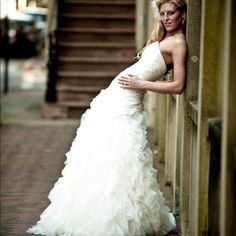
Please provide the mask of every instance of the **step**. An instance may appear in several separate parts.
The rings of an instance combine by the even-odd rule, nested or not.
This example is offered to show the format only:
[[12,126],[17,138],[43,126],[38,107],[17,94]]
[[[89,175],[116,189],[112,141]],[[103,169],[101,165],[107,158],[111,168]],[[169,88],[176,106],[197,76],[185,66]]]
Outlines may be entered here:
[[132,63],[129,59],[123,58],[117,58],[97,57],[99,58],[93,57],[59,57],[58,60],[58,66],[59,70],[68,71],[97,71],[95,72],[102,71],[116,71],[118,72],[126,68],[127,66],[132,64]]
[[65,118],[76,118],[76,119],[80,118],[89,106],[89,102],[82,102],[74,101],[71,101],[67,102],[57,103],[57,106],[61,107],[61,110],[64,112],[61,112],[62,116],[60,117]]
[[96,16],[94,15],[85,15],[84,17],[80,17],[75,14],[72,14],[68,15],[63,15],[60,19],[60,26],[63,27],[71,28],[75,27],[80,28],[87,28],[91,29],[102,28],[135,28],[135,21],[134,17],[124,17],[122,18],[116,17],[112,15],[110,17],[101,15],[100,14],[98,18],[91,16]]
[[58,54],[60,56],[77,56],[98,57],[113,57],[117,58],[118,57],[129,58],[131,61],[133,57],[134,57],[136,53],[134,44],[132,43],[107,43],[85,42],[72,42],[74,43],[66,42],[61,42],[59,43]]
[[75,78],[67,77],[63,77],[59,76],[57,82],[57,86],[65,85],[65,84],[69,86],[82,87],[89,87],[92,85],[96,87],[103,88],[104,88],[108,87],[110,83],[115,77],[109,76],[111,77],[105,77],[97,79],[96,79],[92,77],[88,78],[84,77],[80,78],[74,77]]
[[98,86],[75,86],[67,84],[57,84],[57,88],[56,86],[57,91],[64,92],[70,92],[87,93],[94,93],[92,94],[100,92],[103,88],[104,87]]
[[84,47],[89,48],[122,48],[135,48],[134,43],[125,43],[127,44],[121,43],[115,43],[109,42],[111,43],[101,42],[68,42],[64,41],[59,43],[59,46],[71,47],[75,47],[84,48]]
[[61,106],[66,107],[81,108],[89,107],[90,102],[86,101],[58,101],[57,104],[59,104]]
[[93,29],[87,28],[81,28],[75,27],[71,28],[63,27],[58,31],[60,32],[67,33],[65,32],[80,33],[85,33],[102,34],[118,34],[122,33],[127,34],[134,34],[135,32],[136,31],[132,28],[110,28],[112,29],[106,28],[97,28]]
[[135,23],[134,19],[120,19],[122,20],[114,19],[109,20],[105,19],[88,19],[82,18],[84,19],[76,19],[74,20],[70,18],[62,18],[60,25],[63,27],[71,28],[75,27],[83,29],[86,28],[90,29],[102,27],[106,29],[121,28],[121,27],[124,29],[134,28],[135,27]]
[[119,73],[110,71],[111,72],[105,71],[83,71],[85,72],[77,71],[60,71],[59,70],[58,75],[57,83],[58,85],[67,83],[65,84],[76,86],[91,86],[92,83],[94,86],[107,87],[110,83],[116,76]]
[[58,60],[60,62],[68,62],[85,63],[98,64],[102,64],[107,63],[105,64],[124,63],[131,63],[129,62],[131,61],[126,58],[120,58],[110,57],[112,58],[104,57],[59,57]]
[[108,5],[116,6],[114,5],[133,5],[135,4],[135,0],[86,0],[88,1],[84,0],[64,0],[64,3],[71,4],[82,4],[90,6],[96,4],[103,5],[107,6]]
[[83,72],[79,71],[60,71],[59,69],[58,74],[58,76],[63,77],[75,79],[82,79],[82,78],[86,79],[93,78],[94,80],[104,78],[112,78],[116,76],[118,74],[115,71],[111,72],[113,71],[106,72],[108,71],[87,71]]
[[101,20],[99,19],[113,20],[113,19],[117,20],[121,20],[134,19],[135,17],[134,13],[130,14],[111,14],[113,15],[107,14],[90,14],[86,13],[82,14],[74,13],[76,14],[70,13],[62,13],[60,16],[64,18],[72,18],[73,20],[76,19],[80,19],[78,20],[84,19],[89,20],[87,19]]
[[110,82],[115,78],[118,73],[114,72],[94,71],[87,71],[83,72],[79,71],[59,71],[58,74],[57,84],[58,86],[65,85],[84,87],[93,85],[93,86],[105,88],[109,86]]
[[114,3],[114,4],[118,3],[116,4],[127,4],[134,3],[134,5],[136,1],[134,0],[86,0],[88,1],[84,0],[63,0],[63,2],[68,3],[66,2],[70,3],[74,3],[72,2],[77,3],[75,2],[81,3],[88,2],[88,4],[91,3],[91,4],[98,3],[102,3],[106,4],[104,3],[110,4]]
[[62,91],[57,91],[57,100],[59,103],[67,101],[75,101],[82,102],[86,104],[89,104],[92,100],[100,91],[99,91],[92,93],[81,93],[69,91],[70,92]]
[[59,77],[57,81],[57,86],[60,86],[58,87],[65,85],[65,84],[69,86],[80,87],[90,87],[92,85],[98,88],[107,88],[111,82],[111,80],[115,77],[105,78],[97,79],[91,78],[87,79],[83,78],[79,79],[71,78],[63,78]]
[[92,13],[109,14],[116,14],[133,13],[135,10],[135,3],[136,2],[127,0],[128,1],[64,1],[63,6],[62,4],[63,12],[66,13],[74,13],[78,14],[85,13],[92,14]]
[[116,28],[118,29],[113,29],[99,28],[91,30],[92,29],[71,28],[62,28],[59,32],[58,40],[60,44],[61,41],[82,42],[90,42],[94,39],[94,42],[105,42],[109,43],[110,42],[129,43],[133,43],[135,39],[134,33],[134,28],[126,29]]
[[91,71],[99,71],[101,72],[105,70],[106,71],[117,71],[117,73],[123,71],[126,67],[127,69],[127,64],[106,64],[108,63],[100,64],[87,64],[69,63],[60,63],[58,64],[58,68],[59,70],[68,71],[72,71],[77,70],[82,72]]
[[121,70],[126,68],[128,66],[126,65],[131,65],[131,61],[129,59],[123,58],[117,58],[97,57],[99,58],[91,57],[59,57],[58,60],[58,66],[59,70],[68,71],[96,71],[121,71]]
[[79,119],[81,116],[89,106],[89,103],[87,102],[82,102],[75,101],[71,102],[67,102],[57,103],[59,102],[51,103],[44,103],[42,108],[42,114],[44,118],[56,119],[60,118],[60,119],[64,118],[64,119],[68,118],[72,118]]

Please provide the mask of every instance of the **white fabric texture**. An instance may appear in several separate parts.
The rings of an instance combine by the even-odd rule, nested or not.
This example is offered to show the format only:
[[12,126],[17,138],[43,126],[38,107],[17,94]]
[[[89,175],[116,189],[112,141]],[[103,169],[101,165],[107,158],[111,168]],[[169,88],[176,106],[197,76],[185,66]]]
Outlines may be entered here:
[[132,236],[163,235],[176,227],[174,216],[164,204],[164,200],[156,179],[156,171],[153,167],[153,159],[146,135],[146,120],[147,114],[145,106],[144,92],[121,89],[116,79],[122,74],[137,74],[141,79],[153,81],[166,72],[166,66],[159,48],[158,42],[154,42],[146,48],[140,60],[122,72],[115,78],[107,89],[102,90],[98,96],[93,99],[88,110],[83,114],[80,126],[69,150],[66,154],[67,159],[62,174],[50,192],[48,197],[51,202],[41,215],[39,222],[26,232],[50,236]]

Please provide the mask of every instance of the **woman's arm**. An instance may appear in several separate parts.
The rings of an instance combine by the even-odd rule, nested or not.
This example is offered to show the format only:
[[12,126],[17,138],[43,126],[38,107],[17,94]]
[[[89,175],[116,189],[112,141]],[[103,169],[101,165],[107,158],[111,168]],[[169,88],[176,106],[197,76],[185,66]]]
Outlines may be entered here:
[[120,84],[122,88],[140,90],[145,90],[166,94],[180,94],[183,92],[186,72],[185,71],[185,63],[187,51],[186,43],[184,40],[180,39],[176,39],[173,43],[172,55],[173,61],[173,80],[171,81],[159,81],[155,82],[140,80],[137,76],[133,75],[130,75],[122,76],[118,79],[118,83]]

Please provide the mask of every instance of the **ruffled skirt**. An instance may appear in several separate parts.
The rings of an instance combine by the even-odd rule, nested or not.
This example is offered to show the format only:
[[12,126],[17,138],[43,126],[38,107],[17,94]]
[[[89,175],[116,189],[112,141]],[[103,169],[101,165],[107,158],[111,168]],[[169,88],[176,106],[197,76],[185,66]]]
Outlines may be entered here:
[[50,236],[132,236],[163,235],[175,228],[175,219],[164,204],[164,200],[156,179],[156,171],[153,167],[153,159],[151,150],[147,141],[146,132],[146,120],[147,114],[141,102],[138,106],[131,102],[128,105],[127,100],[117,100],[118,94],[111,87],[100,93],[91,104],[91,108],[87,110],[83,116],[75,138],[70,149],[66,154],[65,166],[60,177],[50,192],[48,197],[51,203],[40,216],[40,221],[26,232]]

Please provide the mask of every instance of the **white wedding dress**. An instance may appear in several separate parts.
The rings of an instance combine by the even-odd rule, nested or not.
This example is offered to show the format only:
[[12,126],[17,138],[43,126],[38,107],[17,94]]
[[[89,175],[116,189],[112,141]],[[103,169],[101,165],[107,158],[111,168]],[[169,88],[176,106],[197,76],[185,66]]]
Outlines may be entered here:
[[176,228],[174,216],[164,204],[164,200],[156,179],[156,171],[153,167],[153,159],[146,135],[146,120],[147,114],[145,106],[144,92],[132,90],[122,89],[116,79],[123,74],[135,74],[144,80],[154,81],[163,75],[166,71],[166,66],[160,51],[158,42],[154,42],[145,49],[140,60],[122,72],[115,78],[107,89],[101,91],[99,95],[93,99],[88,110],[82,116],[80,127],[69,151],[66,155],[67,159],[62,174],[50,192],[48,197],[51,202],[41,215],[38,223],[26,232],[50,236],[134,236],[163,235]]

